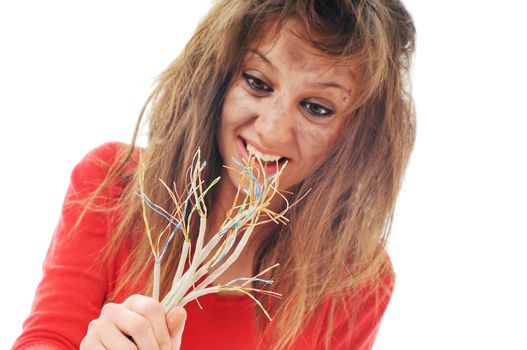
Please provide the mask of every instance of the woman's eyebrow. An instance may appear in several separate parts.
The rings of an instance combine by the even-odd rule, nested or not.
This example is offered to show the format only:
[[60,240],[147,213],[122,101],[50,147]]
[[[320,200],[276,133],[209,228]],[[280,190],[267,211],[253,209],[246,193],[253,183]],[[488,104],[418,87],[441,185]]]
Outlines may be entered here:
[[347,89],[341,85],[335,82],[312,82],[307,84],[308,86],[316,88],[336,88],[341,89],[348,95],[352,94],[350,89]]
[[274,66],[264,54],[260,52],[256,49],[249,49],[249,52],[253,53],[263,60],[270,69],[275,73],[277,73],[278,69]]

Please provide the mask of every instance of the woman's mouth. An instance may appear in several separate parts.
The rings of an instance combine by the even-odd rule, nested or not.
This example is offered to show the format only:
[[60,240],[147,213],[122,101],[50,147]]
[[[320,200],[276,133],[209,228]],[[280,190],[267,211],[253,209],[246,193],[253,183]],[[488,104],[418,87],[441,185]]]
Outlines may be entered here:
[[242,152],[242,158],[247,160],[252,157],[262,164],[264,168],[265,172],[267,176],[273,175],[275,173],[283,166],[285,162],[289,160],[287,157],[279,155],[273,154],[269,154],[259,151],[256,147],[249,143],[244,139],[240,137],[239,141],[243,147]]

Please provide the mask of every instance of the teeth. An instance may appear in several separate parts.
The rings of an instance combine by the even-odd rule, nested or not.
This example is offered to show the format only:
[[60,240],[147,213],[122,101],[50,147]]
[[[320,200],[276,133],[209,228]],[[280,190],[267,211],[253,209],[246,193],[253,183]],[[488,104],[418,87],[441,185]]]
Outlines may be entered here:
[[251,145],[247,143],[247,145],[246,147],[250,154],[251,154],[257,158],[265,162],[276,161],[282,158],[281,156],[277,156],[265,154],[260,152],[257,150]]

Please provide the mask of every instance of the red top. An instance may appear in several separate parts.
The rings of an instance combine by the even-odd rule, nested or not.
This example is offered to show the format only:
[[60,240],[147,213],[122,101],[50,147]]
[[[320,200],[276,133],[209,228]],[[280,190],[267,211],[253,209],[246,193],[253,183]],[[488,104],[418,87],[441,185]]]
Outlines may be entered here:
[[[123,246],[113,261],[106,266],[101,266],[99,253],[112,233],[107,213],[88,212],[74,234],[68,235],[69,228],[74,224],[80,211],[79,206],[72,206],[70,201],[81,199],[96,188],[108,172],[108,165],[114,161],[118,150],[124,147],[118,143],[109,143],[101,146],[91,152],[74,168],[59,222],[45,259],[43,269],[43,277],[37,289],[30,316],[24,323],[23,332],[14,345],[13,349],[77,349],[86,332],[88,323],[98,317],[107,295],[114,290],[116,280],[120,278],[125,261],[131,249],[130,244]],[[256,308],[253,301],[245,296],[220,296],[213,294],[199,298],[203,311],[193,301],[185,306],[188,315],[182,342],[181,350],[220,349],[256,349],[257,331],[255,319]],[[371,349],[381,319],[389,300],[393,283],[390,279],[388,283],[390,293],[382,292],[377,300],[374,291],[367,291],[361,303],[351,308],[356,311],[356,325],[353,332],[349,331],[346,313],[337,314],[333,324],[334,329],[330,349],[345,349],[360,350]],[[323,349],[325,331],[327,327],[323,321],[327,312],[327,305],[321,305],[315,320],[307,324],[293,349]],[[115,301],[123,302],[128,295],[119,295]],[[115,187],[109,191],[119,192],[119,188]]]

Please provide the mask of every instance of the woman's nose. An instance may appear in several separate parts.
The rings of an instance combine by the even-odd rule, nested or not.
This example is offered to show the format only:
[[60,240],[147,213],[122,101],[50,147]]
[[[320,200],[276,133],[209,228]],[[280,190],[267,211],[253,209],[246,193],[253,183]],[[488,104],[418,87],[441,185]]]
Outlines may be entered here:
[[262,108],[259,113],[254,125],[259,137],[262,142],[265,142],[267,147],[275,147],[278,145],[284,145],[293,136],[294,130],[294,115],[295,111],[294,104],[281,96],[275,99],[266,101],[266,108]]

